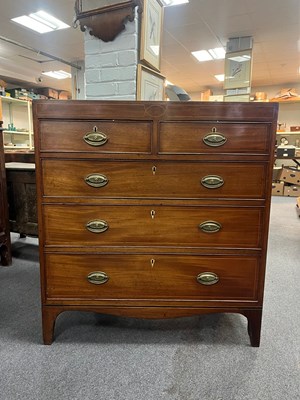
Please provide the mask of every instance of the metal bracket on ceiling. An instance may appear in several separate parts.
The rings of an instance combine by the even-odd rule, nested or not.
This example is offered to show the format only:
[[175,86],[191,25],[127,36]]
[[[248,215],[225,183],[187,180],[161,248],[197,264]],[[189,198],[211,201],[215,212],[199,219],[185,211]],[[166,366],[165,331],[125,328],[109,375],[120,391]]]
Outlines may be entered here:
[[37,53],[41,55],[52,59],[53,60],[58,61],[62,63],[70,66],[79,70],[81,70],[81,66],[78,66],[77,64],[70,62],[58,57],[52,55],[48,53],[42,51],[20,43],[5,37],[1,36],[0,35],[0,40],[4,41],[8,43],[12,44],[30,51]]

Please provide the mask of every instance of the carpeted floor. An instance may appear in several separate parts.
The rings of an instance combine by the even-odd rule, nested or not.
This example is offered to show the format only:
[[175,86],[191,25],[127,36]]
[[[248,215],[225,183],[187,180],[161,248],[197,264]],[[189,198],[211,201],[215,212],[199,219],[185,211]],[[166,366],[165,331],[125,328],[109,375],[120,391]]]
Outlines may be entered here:
[[262,333],[261,348],[250,348],[245,318],[239,315],[212,315],[170,320],[148,321],[76,312],[64,313],[57,319],[54,343],[50,346],[42,346],[41,329],[38,252],[37,240],[31,238],[19,239],[17,235],[13,235],[13,267],[0,267],[0,400],[90,400],[94,399],[111,400],[300,400],[300,221],[295,212],[295,198],[273,197]]

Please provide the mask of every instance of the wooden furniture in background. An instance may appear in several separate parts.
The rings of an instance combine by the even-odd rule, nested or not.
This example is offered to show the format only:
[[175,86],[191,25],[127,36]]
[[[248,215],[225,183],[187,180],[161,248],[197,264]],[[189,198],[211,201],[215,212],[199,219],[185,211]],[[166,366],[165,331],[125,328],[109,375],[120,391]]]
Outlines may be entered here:
[[7,192],[6,185],[5,162],[4,155],[3,143],[2,128],[2,121],[0,121],[0,264],[5,265],[10,265],[12,261],[11,253],[10,230],[9,231],[8,214]]
[[44,344],[52,344],[55,319],[63,311],[80,310],[143,318],[166,318],[188,316],[205,313],[240,313],[247,317],[251,346],[259,346],[260,338],[274,151],[278,104],[264,103],[245,103],[167,102],[35,101],[34,106],[34,123],[38,201],[43,323]]
[[29,236],[38,236],[37,215],[36,181],[35,174],[35,164],[31,163],[24,163],[12,162],[6,164],[7,193],[9,206],[9,217],[10,231],[20,233],[21,236],[31,235]]

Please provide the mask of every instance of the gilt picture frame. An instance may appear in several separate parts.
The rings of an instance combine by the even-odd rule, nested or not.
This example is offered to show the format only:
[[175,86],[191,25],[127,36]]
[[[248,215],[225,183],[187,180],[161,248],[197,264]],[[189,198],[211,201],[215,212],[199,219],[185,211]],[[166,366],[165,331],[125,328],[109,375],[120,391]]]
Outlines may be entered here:
[[144,0],[144,4],[142,16],[141,27],[140,55],[140,59],[142,62],[160,72],[161,56],[162,28],[163,18],[163,4],[158,0]]
[[165,77],[159,73],[143,65],[139,64],[137,74],[137,100],[148,101],[161,101],[165,100]]
[[225,59],[225,70],[224,85],[224,89],[231,89],[247,87],[251,87],[251,80],[252,58],[252,50],[250,49],[235,52],[227,53]]

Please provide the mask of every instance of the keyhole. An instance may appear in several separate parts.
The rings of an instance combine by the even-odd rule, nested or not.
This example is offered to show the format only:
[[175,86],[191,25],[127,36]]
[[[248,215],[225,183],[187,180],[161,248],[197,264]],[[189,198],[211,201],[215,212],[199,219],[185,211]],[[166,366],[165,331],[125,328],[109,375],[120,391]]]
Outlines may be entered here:
[[153,165],[152,170],[153,175],[157,174],[156,173],[157,168],[158,167],[154,166]]
[[213,133],[216,133],[217,132],[217,128],[215,127],[213,127],[212,130]]
[[155,210],[151,210],[150,214],[152,219],[156,218],[155,217],[155,213],[156,214]]
[[151,259],[150,262],[152,268],[153,268],[155,263],[155,259]]
[[93,129],[94,132],[97,132],[98,129],[97,126],[94,126]]

